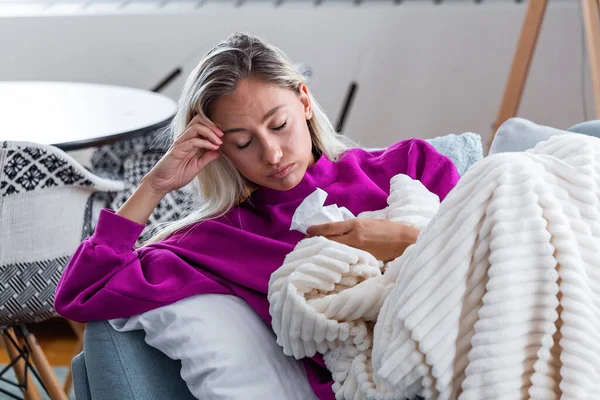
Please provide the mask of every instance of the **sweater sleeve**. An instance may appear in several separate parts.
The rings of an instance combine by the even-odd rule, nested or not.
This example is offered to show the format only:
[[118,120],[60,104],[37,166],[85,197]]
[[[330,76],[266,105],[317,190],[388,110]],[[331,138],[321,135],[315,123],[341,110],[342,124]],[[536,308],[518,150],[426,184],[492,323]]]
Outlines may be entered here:
[[431,192],[437,194],[441,202],[459,181],[459,175],[457,169],[451,160],[447,157],[441,154],[430,144],[424,140],[420,139],[409,139],[398,142],[387,149],[379,156],[381,165],[387,170],[390,176],[402,173],[407,175],[414,179],[418,180]]
[[217,282],[203,275],[170,250],[164,248],[148,246],[138,250],[133,249],[136,241],[145,227],[118,215],[111,210],[102,209],[94,234],[82,242],[70,260],[58,284],[54,304],[56,311],[61,315],[69,319],[80,322],[128,317],[171,303],[192,294],[207,293],[231,293],[228,289]]

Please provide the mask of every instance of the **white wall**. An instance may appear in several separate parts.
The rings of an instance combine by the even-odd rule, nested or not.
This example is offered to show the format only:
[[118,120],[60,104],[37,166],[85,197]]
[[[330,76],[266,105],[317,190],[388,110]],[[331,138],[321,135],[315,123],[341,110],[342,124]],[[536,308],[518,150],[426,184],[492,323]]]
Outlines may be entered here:
[[[313,67],[314,77],[311,89],[335,123],[339,114],[349,82],[355,79],[360,86],[344,132],[368,146],[382,146],[407,137],[426,137],[468,131],[480,133],[487,140],[499,106],[526,7],[508,0],[487,0],[481,6],[465,1],[448,1],[439,6],[423,1],[407,1],[398,6],[383,2],[356,7],[343,3],[326,3],[319,7],[296,3],[275,8],[269,3],[234,8],[230,5],[213,5],[181,12],[121,12],[117,15],[101,15],[37,17],[0,17],[0,80],[40,79],[100,82],[150,88],[175,67],[182,66],[186,76],[209,48],[235,30],[250,31],[280,47],[296,61],[306,61]],[[519,115],[544,124],[564,128],[583,120],[582,80],[582,38],[579,4],[576,0],[555,0],[550,3]],[[591,89],[586,63],[584,76],[589,118],[593,118]],[[164,92],[176,100],[184,79],[183,75]]]

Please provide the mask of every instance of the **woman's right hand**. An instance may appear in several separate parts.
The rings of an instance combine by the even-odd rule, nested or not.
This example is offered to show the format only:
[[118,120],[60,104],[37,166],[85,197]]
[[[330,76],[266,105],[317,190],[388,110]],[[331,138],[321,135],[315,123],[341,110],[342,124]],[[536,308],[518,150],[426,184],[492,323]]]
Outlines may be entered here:
[[185,186],[205,168],[208,164],[221,156],[218,150],[222,142],[223,132],[213,123],[199,114],[191,120],[183,134],[173,143],[167,152],[143,179],[144,183],[149,186],[156,193],[164,195],[172,191]]

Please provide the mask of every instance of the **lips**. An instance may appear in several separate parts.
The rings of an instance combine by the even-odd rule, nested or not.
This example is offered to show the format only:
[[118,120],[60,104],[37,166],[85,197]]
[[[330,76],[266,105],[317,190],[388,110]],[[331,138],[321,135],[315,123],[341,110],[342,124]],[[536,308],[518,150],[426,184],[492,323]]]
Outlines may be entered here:
[[289,164],[278,170],[277,170],[269,175],[269,179],[270,178],[280,179],[286,176],[292,169],[294,165],[293,163]]

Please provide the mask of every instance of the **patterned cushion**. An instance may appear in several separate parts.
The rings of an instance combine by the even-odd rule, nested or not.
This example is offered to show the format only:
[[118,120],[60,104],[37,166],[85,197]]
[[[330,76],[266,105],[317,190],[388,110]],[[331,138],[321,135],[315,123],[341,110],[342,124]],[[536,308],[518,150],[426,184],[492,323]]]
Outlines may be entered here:
[[123,176],[124,172],[124,166],[125,162],[131,155],[149,152],[165,153],[168,149],[171,143],[168,131],[162,130],[158,130],[132,139],[121,141],[111,144],[98,147],[91,157],[91,169],[96,173],[111,174]]
[[[159,203],[150,216],[145,228],[137,242],[138,244],[149,238],[153,230],[159,223],[177,220],[183,217],[190,210],[193,203],[191,190],[181,189],[168,193]],[[132,194],[141,180],[163,156],[163,153],[155,152],[145,152],[145,153],[129,157],[125,162],[123,168],[124,179],[126,186],[124,190],[118,192],[115,197],[111,200],[110,208],[116,210],[121,207]]]
[[62,271],[82,239],[91,234],[91,203],[97,195],[106,191],[122,190],[125,185],[121,182],[103,179],[89,172],[68,155],[55,147],[26,142],[0,142],[0,327],[41,321],[55,316],[53,304],[55,290]]
[[[76,171],[73,166],[69,165],[65,168],[61,168],[69,163],[55,154],[48,154],[48,151],[39,148],[29,147],[23,147],[20,149],[8,149],[6,153],[5,165],[3,169],[4,175],[0,185],[2,196],[7,196],[17,194],[23,191],[30,191],[40,188],[42,189],[62,185],[67,185],[76,184],[84,186],[90,186],[93,184]],[[8,142],[3,142],[4,149],[8,148]]]
[[[132,194],[141,180],[161,158],[166,153],[172,141],[167,135],[168,131],[160,130],[140,137],[100,147],[92,154],[92,171],[97,175],[125,181],[125,188],[118,192],[101,198],[103,206],[115,210],[121,207]],[[138,244],[147,239],[159,223],[177,220],[184,216],[190,209],[192,202],[191,192],[185,188],[168,193],[161,201],[150,216],[145,228],[138,240]]]

